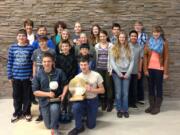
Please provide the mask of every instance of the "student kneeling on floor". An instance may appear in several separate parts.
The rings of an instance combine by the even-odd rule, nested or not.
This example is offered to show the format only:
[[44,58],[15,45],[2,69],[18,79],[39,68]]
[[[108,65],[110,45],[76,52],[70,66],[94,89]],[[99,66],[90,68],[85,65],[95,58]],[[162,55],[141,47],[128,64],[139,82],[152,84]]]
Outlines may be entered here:
[[85,85],[86,93],[86,97],[83,101],[79,101],[73,102],[72,109],[75,121],[75,128],[71,130],[68,134],[69,135],[77,135],[82,132],[84,131],[84,127],[82,119],[85,113],[87,116],[87,122],[86,120],[87,126],[90,130],[91,129],[95,128],[96,124],[96,120],[98,108],[98,99],[97,94],[101,94],[104,93],[103,79],[102,78],[100,74],[94,71],[90,70],[89,65],[89,59],[85,57],[82,57],[79,62],[80,63],[80,67],[82,72],[75,76],[76,77],[83,79],[88,83]]
[[[60,134],[58,130],[59,126],[60,108],[60,102],[52,102],[51,103],[49,99],[54,98],[59,98],[59,101],[61,100],[61,102],[64,98],[66,94],[68,86],[67,85],[67,81],[66,77],[64,73],[61,69],[54,68],[54,65],[55,59],[53,55],[47,52],[48,53],[45,53],[42,59],[43,68],[39,70],[33,79],[32,83],[32,87],[34,95],[38,97],[40,106],[42,111],[42,114],[45,125],[48,129],[52,129],[52,135],[58,135]],[[56,82],[57,86],[56,91],[52,91],[52,88],[50,89],[49,83],[53,81],[54,82]]]

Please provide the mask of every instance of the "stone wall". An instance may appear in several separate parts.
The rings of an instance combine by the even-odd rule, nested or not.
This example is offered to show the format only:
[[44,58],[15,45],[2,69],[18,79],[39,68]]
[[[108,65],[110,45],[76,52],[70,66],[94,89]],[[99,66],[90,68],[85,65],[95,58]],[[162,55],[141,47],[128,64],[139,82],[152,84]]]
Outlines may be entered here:
[[[23,21],[27,18],[31,18],[35,23],[35,30],[39,24],[46,25],[50,34],[54,33],[53,32],[53,26],[56,21],[61,20],[65,21],[68,25],[68,28],[72,30],[74,22],[79,21],[81,22],[85,31],[89,31],[90,26],[94,23],[98,23],[101,27],[105,29],[110,30],[111,26],[113,22],[117,22],[121,24],[122,28],[126,30],[127,32],[132,29],[133,24],[135,20],[140,20],[143,22],[147,32],[150,33],[152,26],[157,24],[163,26],[166,36],[169,41],[170,57],[171,57],[170,66],[170,79],[167,81],[165,81],[165,95],[172,96],[180,97],[180,82],[179,84],[180,76],[179,68],[180,66],[180,60],[177,58],[180,58],[180,35],[179,37],[180,29],[180,4],[179,0],[150,0],[146,1],[142,0],[59,0],[61,1],[55,0],[1,0],[0,3],[0,56],[6,57],[7,53],[7,49],[9,45],[15,41],[16,31],[23,26]],[[6,77],[5,68],[6,62],[4,58],[0,58],[0,98],[11,93],[11,88],[8,83]]]

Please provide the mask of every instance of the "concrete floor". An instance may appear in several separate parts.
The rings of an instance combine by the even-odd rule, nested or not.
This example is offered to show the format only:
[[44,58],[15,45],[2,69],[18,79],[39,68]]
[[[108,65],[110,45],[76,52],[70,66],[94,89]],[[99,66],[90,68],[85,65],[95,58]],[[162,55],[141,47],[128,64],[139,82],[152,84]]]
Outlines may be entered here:
[[[99,112],[99,115],[97,119],[97,126],[95,129],[91,130],[86,129],[86,131],[81,135],[180,135],[180,100],[176,99],[169,99],[169,98],[164,100],[160,114],[153,116],[149,114],[144,113],[144,109],[147,107],[147,103],[145,106],[139,105],[138,104],[138,109],[134,109],[130,108],[129,110],[130,114],[130,118],[126,119],[127,118],[118,118],[117,119],[115,110],[112,110],[114,111],[110,113],[104,112]],[[11,123],[10,120],[12,112],[13,112],[12,99],[0,99],[0,135],[50,135],[50,130],[47,130],[44,126],[43,122],[39,123],[35,123],[36,116],[38,115],[38,106],[33,104],[32,109],[33,119],[31,122],[27,122],[23,119],[15,123]],[[60,130],[64,135],[74,126],[74,122],[72,122],[72,123],[64,125],[60,125]]]

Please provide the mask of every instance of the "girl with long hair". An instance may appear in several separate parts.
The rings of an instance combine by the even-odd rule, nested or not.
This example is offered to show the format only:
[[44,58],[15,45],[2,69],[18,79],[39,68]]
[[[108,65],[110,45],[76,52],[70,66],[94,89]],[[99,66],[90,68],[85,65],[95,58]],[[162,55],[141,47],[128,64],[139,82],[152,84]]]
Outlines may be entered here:
[[110,51],[110,62],[112,69],[112,75],[114,83],[115,91],[115,101],[116,105],[117,115],[118,118],[122,118],[123,114],[127,119],[129,117],[128,108],[128,95],[130,78],[134,63],[133,54],[129,45],[128,46],[127,34],[126,36],[125,32],[121,31],[117,41]]

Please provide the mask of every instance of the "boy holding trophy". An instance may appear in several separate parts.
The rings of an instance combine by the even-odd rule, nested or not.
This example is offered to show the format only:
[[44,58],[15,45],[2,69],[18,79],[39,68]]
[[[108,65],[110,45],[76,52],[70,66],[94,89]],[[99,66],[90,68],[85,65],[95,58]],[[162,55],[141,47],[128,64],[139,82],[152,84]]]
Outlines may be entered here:
[[[69,135],[77,135],[82,132],[84,131],[84,126],[82,121],[82,117],[83,117],[85,113],[87,116],[87,126],[90,130],[91,129],[95,128],[96,124],[96,120],[98,108],[98,99],[97,94],[101,94],[104,93],[103,79],[102,78],[100,74],[94,71],[90,70],[89,65],[89,60],[86,58],[82,57],[79,62],[80,63],[81,73],[75,76],[75,79],[79,78],[79,83],[82,79],[83,80],[81,84],[80,82],[78,86],[79,88],[74,89],[75,91],[79,89],[80,89],[80,94],[81,93],[83,93],[83,89],[85,89],[85,97],[84,101],[83,98],[80,98],[76,96],[77,98],[77,101],[75,101],[75,97],[72,99],[74,100],[70,99],[70,100],[74,101],[72,107],[73,112],[75,121],[75,128],[71,130],[68,134]],[[69,88],[72,94],[73,93],[79,93],[79,92],[73,92],[73,89],[71,91],[71,83],[70,81]],[[76,95],[72,95],[74,96]],[[85,81],[85,84],[84,82]],[[79,101],[78,99],[79,98]]]

